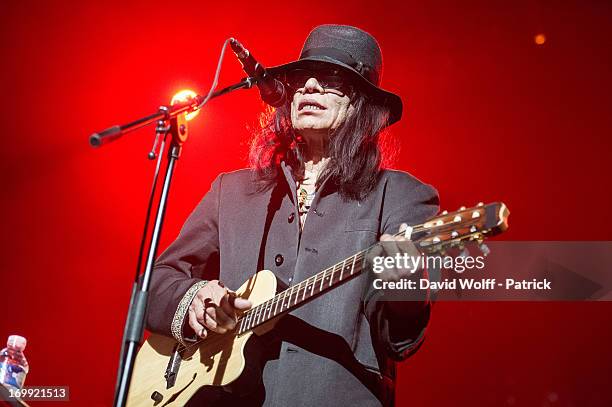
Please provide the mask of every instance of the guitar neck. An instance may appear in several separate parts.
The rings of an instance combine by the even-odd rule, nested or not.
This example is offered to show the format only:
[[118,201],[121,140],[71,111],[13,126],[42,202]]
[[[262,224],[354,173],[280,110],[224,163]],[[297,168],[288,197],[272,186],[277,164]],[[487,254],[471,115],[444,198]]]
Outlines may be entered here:
[[[245,312],[239,320],[237,327],[238,333],[242,333],[260,325],[276,317],[292,311],[303,305],[309,301],[360,275],[364,271],[366,255],[375,245],[361,251],[293,286],[279,293],[269,300]],[[427,252],[431,249],[420,245],[421,240],[413,235],[413,243],[417,244],[423,251]],[[426,228],[421,224],[414,227],[412,232],[417,234]],[[394,235],[400,236],[404,232]]]
[[347,258],[333,266],[322,271],[295,285],[290,287],[279,293],[269,300],[255,307],[244,313],[238,322],[237,329],[239,334],[258,326],[276,317],[292,311],[309,301],[361,274],[364,270],[365,256],[368,250],[363,250]]
[[[493,235],[507,230],[507,219],[509,212],[503,203],[493,203],[485,205],[481,203],[477,206],[467,209],[463,207],[458,211],[451,213],[445,211],[440,215],[424,223],[410,227],[408,237],[418,248],[422,253],[431,254],[443,251],[450,247],[463,245],[464,241],[470,241],[475,240],[481,243],[485,235]],[[358,276],[364,271],[366,264],[366,255],[378,243],[357,253],[303,281],[279,293],[269,300],[258,305],[245,312],[238,320],[237,331],[241,334],[283,314],[290,312],[311,300]],[[395,236],[401,236],[406,232],[398,232]]]

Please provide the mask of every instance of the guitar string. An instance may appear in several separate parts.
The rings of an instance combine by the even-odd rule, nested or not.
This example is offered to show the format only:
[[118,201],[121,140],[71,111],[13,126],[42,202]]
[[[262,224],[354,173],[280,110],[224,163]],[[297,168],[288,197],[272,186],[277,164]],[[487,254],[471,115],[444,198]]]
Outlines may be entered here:
[[[237,318],[236,326],[251,313],[260,312],[263,308],[263,316],[268,309],[268,305],[273,306],[283,302],[286,298],[287,294],[292,288],[299,287],[297,293],[301,292],[302,288],[300,287],[304,282],[309,280],[314,277],[313,285],[316,285],[319,281],[323,281],[327,278],[326,274],[341,264],[345,263],[347,259],[355,258],[354,266],[358,259],[363,261],[363,255],[376,246],[380,245],[380,241],[364,250],[360,251],[354,255],[324,270],[294,286],[288,288],[282,292],[277,294],[272,298],[244,312],[241,316]],[[457,226],[452,223],[446,223],[442,225],[434,225],[434,227],[425,227],[423,223],[413,227],[412,233],[417,233],[428,230],[439,229],[436,233],[440,233],[446,229],[454,229],[454,227],[449,228],[448,226]],[[207,338],[201,338],[188,345],[179,345],[176,352],[182,352],[201,344]],[[473,218],[462,224],[463,227],[468,227],[475,224],[469,221],[475,221],[479,218]],[[247,330],[251,330],[272,318],[265,318]],[[462,236],[459,240],[464,240],[480,232],[479,231]],[[394,233],[393,237],[398,237],[404,235],[405,231]],[[308,282],[304,288],[306,289],[311,285]],[[442,246],[443,242],[434,244]],[[289,299],[294,293],[289,293]],[[423,247],[427,251],[430,247]],[[275,312],[275,316],[281,315]],[[330,285],[334,282],[330,280]],[[343,269],[342,265],[339,270]],[[324,292],[319,290],[318,293]],[[281,312],[282,314],[282,304],[281,306]],[[445,242],[451,242],[453,240]],[[415,241],[417,244],[419,241]]]

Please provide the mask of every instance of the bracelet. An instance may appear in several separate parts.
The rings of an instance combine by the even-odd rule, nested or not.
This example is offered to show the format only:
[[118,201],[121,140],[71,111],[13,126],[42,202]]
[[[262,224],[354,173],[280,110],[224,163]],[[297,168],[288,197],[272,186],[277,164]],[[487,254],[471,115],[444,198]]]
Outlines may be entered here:
[[198,290],[206,285],[208,281],[204,280],[193,284],[187,291],[179,303],[175,312],[171,325],[171,332],[173,337],[181,344],[185,345],[182,332],[182,328],[190,305]]

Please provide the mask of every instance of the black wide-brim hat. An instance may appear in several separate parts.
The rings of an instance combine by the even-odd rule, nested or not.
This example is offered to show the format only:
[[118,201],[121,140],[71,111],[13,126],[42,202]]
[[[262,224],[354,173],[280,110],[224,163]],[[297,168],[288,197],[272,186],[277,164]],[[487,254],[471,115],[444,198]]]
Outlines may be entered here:
[[289,70],[298,68],[305,69],[315,69],[322,64],[331,64],[340,68],[347,73],[374,102],[389,108],[389,125],[399,121],[402,115],[402,99],[397,95],[385,90],[380,87],[383,66],[381,49],[374,37],[368,33],[356,27],[341,25],[321,25],[314,28],[307,37],[298,60],[285,64],[266,69],[270,75],[278,76]]

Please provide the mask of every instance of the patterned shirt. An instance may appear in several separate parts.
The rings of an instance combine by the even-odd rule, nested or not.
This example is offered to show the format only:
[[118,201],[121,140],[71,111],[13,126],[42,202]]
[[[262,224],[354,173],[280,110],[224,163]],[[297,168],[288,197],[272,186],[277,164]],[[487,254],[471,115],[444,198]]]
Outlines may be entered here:
[[301,230],[303,228],[306,217],[313,201],[316,193],[314,185],[310,185],[298,182],[297,185],[297,193],[298,211],[300,219]]

